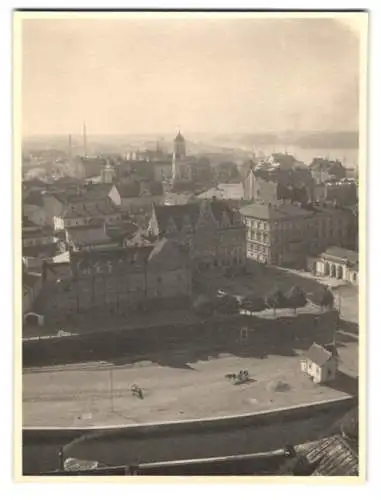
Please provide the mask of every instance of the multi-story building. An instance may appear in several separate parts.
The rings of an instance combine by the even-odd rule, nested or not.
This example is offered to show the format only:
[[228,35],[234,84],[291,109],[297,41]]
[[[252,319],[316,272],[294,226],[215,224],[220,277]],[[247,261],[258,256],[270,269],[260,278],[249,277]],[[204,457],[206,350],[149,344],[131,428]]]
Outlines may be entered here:
[[185,205],[161,206],[154,206],[149,224],[149,232],[154,236],[159,237],[163,236],[176,241],[188,248],[194,266],[200,270],[215,267],[222,267],[227,268],[235,266],[244,266],[246,258],[246,247],[245,228],[239,211],[233,209],[225,202],[218,200],[204,200],[199,203],[190,203]]
[[157,181],[145,182],[137,181],[126,183],[119,183],[113,185],[109,193],[109,197],[115,206],[121,209],[121,211],[133,214],[152,209],[151,208],[153,203],[160,204],[164,203],[164,193],[162,183]]
[[76,156],[73,160],[74,169],[78,178],[83,179],[101,176],[102,171],[106,165],[108,161],[104,158],[95,156]]
[[288,202],[278,204],[251,204],[240,209],[247,228],[247,257],[267,264],[290,266],[306,266],[307,255],[316,255],[329,246],[335,245],[344,246],[348,237],[350,219],[350,215],[347,211],[335,208],[315,205],[311,205],[307,208]]
[[44,197],[44,208],[48,219],[51,223],[55,231],[62,231],[68,227],[81,226],[90,223],[95,218],[99,218],[106,222],[115,222],[121,220],[122,215],[119,209],[114,206],[108,195],[110,189],[110,185],[100,185],[92,184],[77,189],[73,191],[47,193]]
[[306,203],[314,200],[314,182],[310,172],[306,169],[282,169],[278,167],[271,167],[270,164],[266,166],[252,166],[243,181],[244,191],[244,200],[256,203],[268,203],[275,204],[285,200],[290,200],[298,202]]
[[57,281],[53,279],[50,292],[42,308],[45,314],[53,318],[78,312],[95,311],[109,311],[127,312],[153,300],[170,306],[172,302],[189,299],[192,292],[192,278],[190,262],[188,253],[174,242],[167,239],[162,238],[154,244],[147,246],[139,246],[91,251],[84,251],[72,252],[70,258],[70,272],[68,276]]
[[346,177],[346,170],[340,161],[336,160],[330,160],[326,158],[314,158],[309,167],[312,176],[316,184],[324,184],[328,181],[333,180],[338,180],[342,179]]
[[49,228],[43,228],[39,226],[24,216],[22,222],[22,245],[23,251],[31,247],[39,247],[47,245],[52,245],[55,243],[55,239],[49,230]]

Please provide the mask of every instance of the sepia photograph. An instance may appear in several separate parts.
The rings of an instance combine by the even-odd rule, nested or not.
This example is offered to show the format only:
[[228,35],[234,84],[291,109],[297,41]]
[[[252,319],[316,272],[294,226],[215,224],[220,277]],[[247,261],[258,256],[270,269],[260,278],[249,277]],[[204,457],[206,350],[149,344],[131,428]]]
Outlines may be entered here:
[[365,323],[365,179],[367,168],[367,12],[238,12],[229,11],[31,12],[13,11],[14,132],[15,386],[16,411],[15,432],[20,435],[19,478],[90,476],[283,476],[364,478],[365,465]]

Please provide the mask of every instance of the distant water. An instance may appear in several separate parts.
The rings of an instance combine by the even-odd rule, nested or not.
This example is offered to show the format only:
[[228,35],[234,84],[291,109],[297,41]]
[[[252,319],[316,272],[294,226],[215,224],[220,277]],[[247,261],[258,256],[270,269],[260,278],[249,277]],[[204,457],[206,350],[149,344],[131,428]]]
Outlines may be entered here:
[[[290,145],[292,146],[287,146],[287,152],[293,155],[298,160],[308,164],[316,157],[320,157],[327,158],[331,160],[339,160],[348,168],[357,168],[359,161],[359,153],[358,149],[311,149],[303,148]],[[266,156],[270,155],[274,152],[285,152],[286,149],[284,144],[280,145],[262,145],[256,149],[256,154],[259,155],[261,151]]]

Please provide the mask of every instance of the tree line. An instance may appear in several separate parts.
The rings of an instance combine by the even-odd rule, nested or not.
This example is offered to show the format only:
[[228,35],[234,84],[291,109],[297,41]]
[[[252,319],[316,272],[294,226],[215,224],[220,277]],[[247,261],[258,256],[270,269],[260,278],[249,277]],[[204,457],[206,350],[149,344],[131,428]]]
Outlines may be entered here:
[[[299,286],[293,286],[285,293],[278,288],[273,289],[270,293],[263,297],[255,294],[251,294],[239,300],[235,296],[226,294],[222,296],[206,300],[193,307],[197,315],[204,317],[209,317],[215,314],[236,314],[241,311],[246,311],[250,313],[254,313],[263,311],[267,309],[272,309],[275,317],[277,309],[291,309],[296,313],[298,308],[303,308],[308,302],[306,294]],[[334,305],[334,297],[331,291],[328,287],[324,287],[318,297],[316,297],[316,305],[320,306],[322,310],[325,309],[332,309]]]

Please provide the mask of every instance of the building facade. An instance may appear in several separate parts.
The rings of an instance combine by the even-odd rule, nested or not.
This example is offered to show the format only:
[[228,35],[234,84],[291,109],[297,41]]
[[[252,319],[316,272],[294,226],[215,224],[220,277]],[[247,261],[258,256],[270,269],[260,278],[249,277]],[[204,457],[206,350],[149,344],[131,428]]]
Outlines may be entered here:
[[180,300],[188,300],[192,293],[192,276],[188,253],[173,242],[164,238],[149,246],[140,247],[110,248],[101,250],[72,252],[70,258],[70,275],[53,283],[51,291],[46,301],[46,313],[53,318],[88,311],[116,313],[127,313],[150,302],[165,304],[169,307],[175,304]]
[[289,202],[278,204],[253,204],[240,208],[246,226],[247,234],[247,257],[262,263],[283,266],[290,266],[305,267],[308,255],[316,255],[331,245],[343,245],[348,236],[350,220],[350,216],[346,210],[316,206],[312,206],[308,209]]
[[332,381],[336,378],[338,362],[336,347],[332,344],[323,346],[314,342],[307,353],[305,358],[301,362],[301,370],[309,375],[312,379],[314,383],[320,384]]
[[164,192],[161,182],[148,182],[146,183],[138,181],[133,182],[114,184],[109,193],[109,197],[114,205],[119,208],[123,212],[134,214],[149,210],[150,212],[153,203],[160,204],[164,203]]
[[235,266],[245,266],[246,258],[246,246],[245,229],[239,211],[233,209],[225,202],[218,200],[204,200],[199,203],[190,203],[185,205],[163,206],[154,206],[149,224],[149,232],[155,237],[164,236],[177,242],[187,248],[194,266],[199,269],[209,269],[215,267],[229,268]]
[[55,244],[55,239],[48,227],[41,227],[36,224],[24,216],[22,222],[22,249],[25,250],[29,248],[40,247],[47,246]]
[[304,203],[312,202],[314,199],[314,182],[310,172],[306,169],[283,169],[266,164],[261,166],[253,166],[243,180],[244,200],[255,203],[268,203],[275,204],[287,200]]
[[330,247],[317,258],[312,260],[312,270],[316,275],[327,276],[350,282],[357,285],[359,281],[359,257],[358,253],[344,248],[336,247]]

